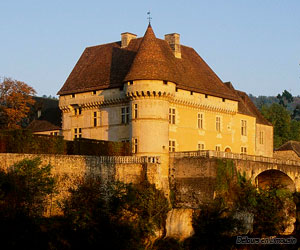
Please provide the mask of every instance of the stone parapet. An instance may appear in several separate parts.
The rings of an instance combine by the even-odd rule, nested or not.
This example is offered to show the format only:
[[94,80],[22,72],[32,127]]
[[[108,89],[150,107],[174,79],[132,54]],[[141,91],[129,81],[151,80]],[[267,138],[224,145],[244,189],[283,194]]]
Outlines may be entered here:
[[269,157],[250,155],[243,154],[239,154],[228,152],[219,151],[205,150],[202,150],[198,151],[194,151],[174,152],[170,153],[170,157],[174,158],[193,157],[199,157],[216,158],[233,159],[249,161],[262,162],[264,162],[276,164],[287,165],[300,166],[300,161],[295,160],[283,159]]

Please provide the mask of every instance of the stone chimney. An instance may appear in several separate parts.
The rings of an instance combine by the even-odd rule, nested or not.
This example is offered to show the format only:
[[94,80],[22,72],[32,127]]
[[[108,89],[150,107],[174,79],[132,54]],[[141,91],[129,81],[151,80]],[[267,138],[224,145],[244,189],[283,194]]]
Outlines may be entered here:
[[138,36],[132,33],[126,32],[124,33],[122,33],[121,36],[121,48],[124,48],[128,46],[131,40],[136,38]]
[[181,58],[181,54],[180,39],[180,34],[174,33],[170,34],[166,34],[165,36],[165,40],[167,41],[171,48],[175,57],[177,58]]

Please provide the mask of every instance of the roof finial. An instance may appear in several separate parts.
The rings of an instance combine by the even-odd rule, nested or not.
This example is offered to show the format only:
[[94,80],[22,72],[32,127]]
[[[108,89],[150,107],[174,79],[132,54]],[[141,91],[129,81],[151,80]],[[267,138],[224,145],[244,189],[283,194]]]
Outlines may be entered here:
[[153,18],[149,15],[151,15],[151,12],[149,11],[147,12],[148,18],[147,18],[149,21],[149,26],[151,23],[151,19]]

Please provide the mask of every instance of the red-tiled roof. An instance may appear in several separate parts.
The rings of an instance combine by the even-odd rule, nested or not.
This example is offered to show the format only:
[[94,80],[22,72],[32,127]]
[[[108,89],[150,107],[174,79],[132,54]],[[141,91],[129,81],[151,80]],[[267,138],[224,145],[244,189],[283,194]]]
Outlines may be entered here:
[[284,151],[293,150],[300,158],[300,142],[298,141],[288,141],[277,149],[274,151]]
[[256,118],[256,123],[266,125],[272,126],[272,125],[260,112],[256,107],[247,94],[244,92],[236,90],[236,92],[240,98],[240,100],[238,104],[238,111],[243,114],[255,116]]
[[150,25],[149,25],[143,38],[133,39],[130,42],[128,47],[122,49],[120,42],[112,43],[86,48],[73,70],[58,94],[62,95],[90,91],[100,89],[113,88],[122,87],[125,81],[134,80],[165,80],[175,82],[178,88],[202,93],[229,99],[238,100],[235,92],[227,88],[218,77],[197,53],[194,49],[181,45],[181,58],[175,58],[169,45],[165,40],[157,39]]
[[237,94],[238,98],[238,112],[246,115],[256,117],[256,123],[266,125],[272,126],[272,124],[265,118],[264,117],[256,107],[249,97],[246,93],[238,90],[235,90],[231,83],[232,82],[225,82],[224,85],[226,86]]
[[40,132],[47,131],[60,130],[61,128],[45,120],[34,120],[28,125],[27,129],[32,130],[34,132]]

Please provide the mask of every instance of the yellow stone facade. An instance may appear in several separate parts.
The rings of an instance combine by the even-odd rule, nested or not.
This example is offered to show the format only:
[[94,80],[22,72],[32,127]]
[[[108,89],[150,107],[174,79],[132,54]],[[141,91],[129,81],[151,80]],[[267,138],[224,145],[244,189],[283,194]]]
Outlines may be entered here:
[[246,115],[238,112],[238,101],[192,92],[177,88],[175,83],[157,80],[138,80],[125,83],[123,89],[118,88],[99,90],[60,96],[59,104],[63,113],[62,128],[64,139],[71,140],[77,137],[116,141],[131,141],[133,153],[140,155],[167,155],[169,151],[215,150],[253,155],[259,155],[273,157],[273,126],[258,124],[255,116]]

